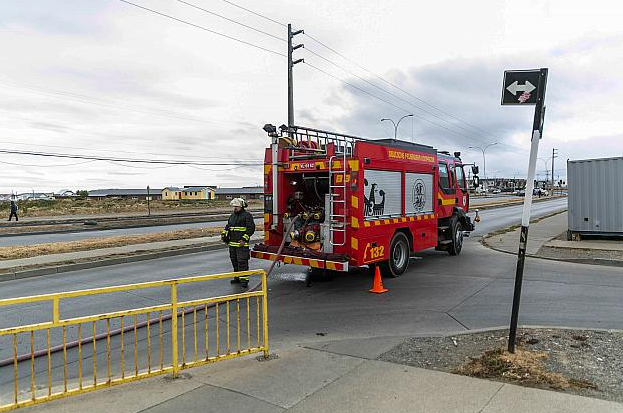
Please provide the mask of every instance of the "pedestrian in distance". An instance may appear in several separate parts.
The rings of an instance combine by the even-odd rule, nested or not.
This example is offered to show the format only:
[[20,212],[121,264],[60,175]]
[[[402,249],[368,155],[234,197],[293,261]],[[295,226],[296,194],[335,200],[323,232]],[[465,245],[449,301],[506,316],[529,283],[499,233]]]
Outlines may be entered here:
[[[249,271],[249,266],[250,253],[249,246],[249,241],[255,230],[255,225],[252,214],[245,210],[247,204],[245,200],[241,198],[234,198],[229,204],[234,207],[234,212],[230,215],[226,227],[222,230],[221,235],[222,241],[228,244],[230,257],[234,272]],[[234,277],[231,281],[232,284],[240,283],[243,288],[248,288],[249,275]]]
[[11,221],[13,216],[14,218],[15,216],[16,221],[19,221],[17,213],[18,211],[18,206],[15,201],[11,200],[10,203],[10,213],[8,221]]

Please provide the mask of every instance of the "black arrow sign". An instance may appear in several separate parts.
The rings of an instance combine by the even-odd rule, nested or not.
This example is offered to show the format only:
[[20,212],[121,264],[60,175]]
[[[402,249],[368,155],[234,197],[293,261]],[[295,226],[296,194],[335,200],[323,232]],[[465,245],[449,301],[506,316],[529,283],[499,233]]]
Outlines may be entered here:
[[538,93],[537,91],[540,70],[521,70],[517,71],[505,71],[504,76],[501,105],[536,105]]

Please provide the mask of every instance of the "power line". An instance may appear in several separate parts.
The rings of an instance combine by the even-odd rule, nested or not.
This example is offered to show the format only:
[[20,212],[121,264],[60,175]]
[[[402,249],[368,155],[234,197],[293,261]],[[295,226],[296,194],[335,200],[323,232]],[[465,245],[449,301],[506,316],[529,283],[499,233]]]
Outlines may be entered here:
[[249,25],[247,25],[234,19],[229,18],[220,14],[214,12],[201,7],[183,0],[176,0],[179,2],[209,14],[220,18],[238,25],[255,31],[275,39],[283,42],[287,42],[287,40]]
[[[4,141],[0,140],[0,144],[15,145],[23,146],[56,148],[65,149],[82,150],[100,152],[111,152],[108,150],[69,146],[39,144],[25,143],[13,141]],[[191,158],[208,160],[212,159],[235,160],[228,157],[223,157],[215,156],[209,157],[184,154],[169,153],[168,155],[183,156]],[[147,155],[163,156],[162,154],[149,152],[140,151],[131,151],[114,149],[116,153],[117,152],[132,154]],[[253,159],[234,158],[238,161],[242,160],[245,161],[253,161]],[[124,138],[123,135],[119,137]]]
[[227,162],[214,162],[210,163],[206,162],[191,161],[171,160],[138,159],[107,157],[101,157],[85,155],[71,154],[63,154],[31,151],[9,150],[0,150],[0,153],[34,156],[58,158],[79,159],[117,162],[138,163],[153,164],[180,165],[218,166],[250,166],[263,165],[263,163]]
[[268,21],[270,21],[284,27],[287,27],[287,25],[272,18],[266,16],[262,14],[249,9],[228,0],[220,0],[222,1],[233,6],[248,12],[252,14],[262,18]]
[[0,83],[10,87],[16,87],[24,88],[56,98],[69,98],[86,103],[117,109],[128,109],[153,115],[170,117],[204,123],[235,123],[249,127],[255,127],[251,123],[236,121],[210,119],[208,118],[197,118],[167,110],[124,104],[108,99],[104,99],[68,91],[47,88],[26,83],[2,80],[0,80]]
[[[312,68],[355,89],[372,97],[388,104],[396,108],[406,112],[411,112],[409,110],[397,105],[392,102],[378,96],[332,74],[311,64],[307,62],[302,62]],[[465,138],[471,139],[473,138],[461,134],[455,131],[435,122],[421,116],[413,114],[414,116],[419,118],[423,120],[446,130],[458,136]]]
[[492,137],[495,139],[500,139],[500,138],[490,134],[485,130],[467,122],[430,103],[407,91],[395,84],[387,80],[381,76],[364,67],[333,48],[306,33],[303,34],[309,38],[309,39],[324,47],[339,56],[361,69],[400,91],[436,110],[452,118]]
[[131,2],[127,0],[118,0],[122,2],[144,10],[179,22],[208,32],[237,42],[243,44],[268,52],[279,56],[286,57],[286,55],[282,53],[275,51],[235,37],[222,33],[216,31],[190,22],[159,11],[142,6]]
[[67,164],[55,165],[49,165],[29,164],[17,163],[5,161],[0,161],[0,163],[5,164],[17,166],[28,167],[62,167],[75,166],[89,163],[96,162],[95,160],[89,160],[87,161]]
[[[489,133],[480,128],[474,126],[408,92],[365,68],[324,43],[311,36],[306,34],[307,37],[360,68],[384,81],[384,82],[416,99],[438,111],[447,115],[465,124],[481,131],[492,137]],[[283,54],[215,31],[175,17],[131,2],[127,0],[119,0],[122,2],[180,22],[260,49],[285,57],[288,57]],[[468,133],[475,135],[474,133],[463,127],[458,126],[437,115],[418,106],[402,98],[395,94],[384,89],[344,68],[333,62],[316,52],[312,51],[309,52],[345,71],[376,88],[428,114],[445,122],[454,127],[462,129]],[[256,28],[226,17],[183,0],[177,1],[242,26],[283,41],[285,40]],[[315,66],[308,64],[311,67],[341,81],[350,86],[358,90],[404,111],[411,112],[403,108],[364,90],[350,83],[338,78]],[[221,0],[234,6],[283,26],[284,24],[268,17],[227,0]],[[421,119],[451,132],[459,136],[469,137],[423,117],[414,115]]]
[[[436,106],[431,104],[415,95],[407,91],[395,84],[389,81],[359,64],[325,43],[306,33],[303,34],[308,37],[308,38],[358,67],[368,73],[378,78],[387,84],[434,109],[466,125],[495,139],[501,139],[481,128],[465,121],[458,117]],[[262,14],[244,7],[229,0],[220,0],[226,3],[269,21],[277,24],[283,27],[287,27],[287,25],[281,22]],[[310,51],[310,53],[318,55],[315,53]],[[501,144],[507,146],[509,145]]]
[[371,86],[407,104],[444,122],[449,124],[451,126],[459,129],[474,136],[472,139],[478,140],[481,142],[486,142],[479,139],[475,133],[465,128],[455,124],[432,112],[420,107],[390,91],[387,90],[377,85],[349,70],[343,67],[309,48],[305,48],[306,51],[317,57],[318,57],[334,66],[351,75]]

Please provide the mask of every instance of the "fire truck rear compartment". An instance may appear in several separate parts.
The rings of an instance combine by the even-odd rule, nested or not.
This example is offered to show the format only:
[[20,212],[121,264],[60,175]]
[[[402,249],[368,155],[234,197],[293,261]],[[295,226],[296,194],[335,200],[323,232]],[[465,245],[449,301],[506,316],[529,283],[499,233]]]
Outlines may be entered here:
[[284,212],[284,219],[290,220],[299,215],[299,219],[294,224],[292,229],[287,235],[290,249],[312,250],[321,253],[324,241],[322,226],[326,221],[325,200],[326,196],[329,192],[329,174],[325,172],[305,173],[289,173],[286,178],[286,208]]

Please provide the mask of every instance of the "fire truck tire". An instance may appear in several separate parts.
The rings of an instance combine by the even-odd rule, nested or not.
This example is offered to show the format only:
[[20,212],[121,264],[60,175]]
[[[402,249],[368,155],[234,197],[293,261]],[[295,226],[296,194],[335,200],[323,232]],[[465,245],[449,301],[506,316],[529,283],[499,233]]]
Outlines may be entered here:
[[389,253],[389,260],[385,261],[381,263],[381,268],[384,274],[391,278],[395,278],[401,276],[406,270],[409,264],[410,252],[410,244],[405,234],[401,232],[396,232],[391,241]]
[[451,220],[451,226],[452,242],[449,246],[448,253],[453,256],[459,255],[462,249],[463,241],[463,228],[460,220],[458,216],[454,215]]

